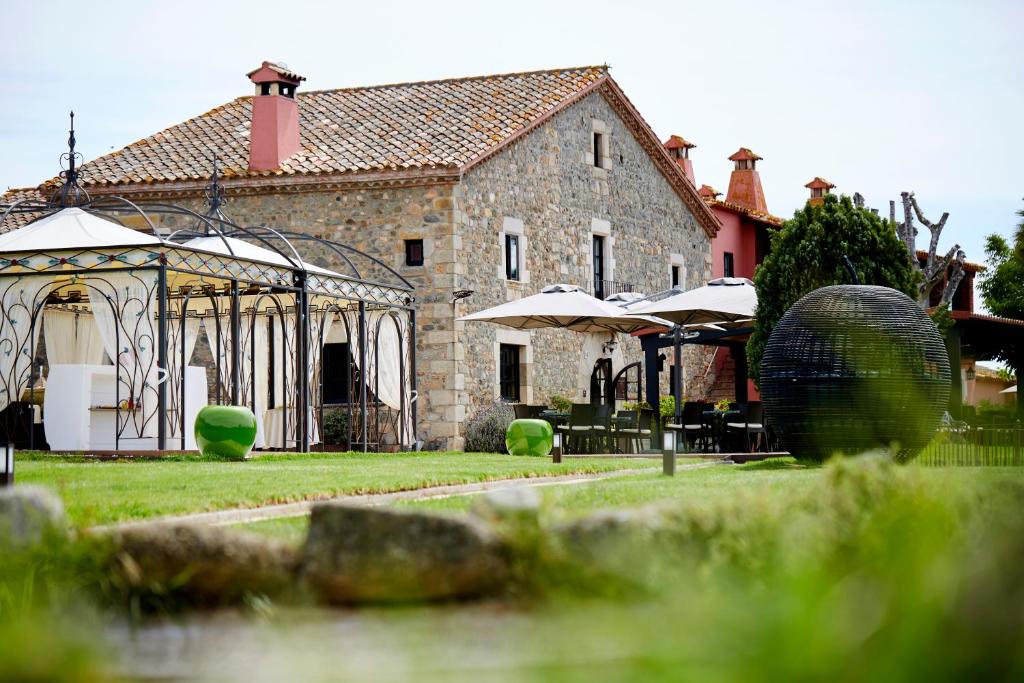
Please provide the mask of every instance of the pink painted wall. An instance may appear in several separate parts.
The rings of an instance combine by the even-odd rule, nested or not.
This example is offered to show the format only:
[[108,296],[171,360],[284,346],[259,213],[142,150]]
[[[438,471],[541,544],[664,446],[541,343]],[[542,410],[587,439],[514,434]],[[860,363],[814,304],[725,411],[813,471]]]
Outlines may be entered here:
[[728,252],[733,254],[734,264],[734,276],[753,279],[756,262],[756,236],[755,227],[740,215],[724,207],[712,206],[713,211],[723,225],[712,242],[712,278],[724,277],[724,254]]
[[[717,235],[712,241],[712,278],[724,277],[724,253],[729,252],[734,255],[734,277],[743,277],[753,280],[757,253],[756,228],[753,223],[734,211],[718,206],[712,206],[712,210],[721,222],[722,226]],[[748,398],[751,402],[760,400],[759,394],[752,380],[748,380]],[[728,353],[720,353],[716,358],[716,375],[721,373],[723,365],[728,361]],[[731,385],[728,392],[732,393]]]

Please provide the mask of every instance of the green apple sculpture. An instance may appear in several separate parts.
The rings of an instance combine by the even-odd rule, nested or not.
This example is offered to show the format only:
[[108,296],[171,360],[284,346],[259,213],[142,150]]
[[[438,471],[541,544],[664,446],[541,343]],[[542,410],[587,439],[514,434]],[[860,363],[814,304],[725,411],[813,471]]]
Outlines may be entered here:
[[517,419],[510,424],[506,432],[506,445],[508,452],[512,455],[524,455],[542,457],[547,456],[552,449],[553,437],[553,431],[551,425],[546,420],[532,419]]
[[195,438],[201,453],[205,456],[236,460],[242,460],[246,458],[254,445],[257,431],[256,417],[250,409],[243,406],[225,405],[207,405],[200,410],[196,417],[194,430]]

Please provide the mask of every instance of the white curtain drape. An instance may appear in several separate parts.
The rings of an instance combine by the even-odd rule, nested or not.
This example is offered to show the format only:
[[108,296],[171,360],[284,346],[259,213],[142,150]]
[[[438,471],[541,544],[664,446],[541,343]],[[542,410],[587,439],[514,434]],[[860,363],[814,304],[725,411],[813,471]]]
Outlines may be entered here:
[[101,279],[89,280],[91,309],[108,357],[114,362],[123,399],[131,402],[135,408],[129,412],[122,438],[153,437],[157,432],[157,397],[156,386],[159,380],[155,359],[157,337],[154,322],[154,305],[157,271],[142,270],[125,273],[108,273]]
[[84,364],[97,365],[102,364],[105,356],[103,339],[92,315],[85,311],[81,311],[47,308],[43,312],[43,323],[45,343],[48,364]]
[[323,433],[323,429],[320,423],[320,416],[319,406],[321,401],[323,362],[323,345],[328,339],[337,314],[333,309],[315,311],[310,316],[309,363],[309,384],[311,391],[312,406],[316,428],[314,432],[318,435]]
[[8,279],[1,285],[0,298],[3,308],[0,317],[0,410],[5,409],[10,403],[19,399],[22,391],[28,386],[34,352],[32,342],[38,338],[38,330],[32,330],[32,314],[53,284],[53,276],[23,276]]
[[256,354],[255,365],[256,369],[255,380],[255,401],[257,421],[257,447],[266,447],[267,443],[264,425],[265,421],[267,399],[269,388],[269,358],[267,316],[257,316],[253,339],[253,346]]
[[[230,314],[223,313],[218,316],[208,316],[203,318],[203,325],[208,343],[215,362],[220,367],[220,378],[221,396],[217,397],[218,401],[230,396],[231,378],[230,356],[231,344],[231,327]],[[218,319],[219,321],[219,345],[218,342]]]
[[[200,318],[196,317],[187,317],[183,327],[180,316],[168,317],[167,323],[168,345],[168,407],[175,419],[170,420],[169,437],[181,439],[181,414],[185,409],[181,394],[181,385],[183,373],[190,363],[199,334]],[[184,364],[182,360],[181,346],[183,340],[185,345],[184,354]]]
[[360,366],[359,316],[357,311],[345,313],[349,324],[349,343],[354,363],[371,392],[375,392],[379,400],[393,410],[400,411],[404,409],[404,419],[399,436],[404,445],[410,445],[413,436],[411,406],[412,402],[408,355],[405,356],[405,386],[403,391],[402,362],[408,343],[408,324],[405,316],[398,314],[398,327],[393,318],[384,311],[366,312],[366,369]]

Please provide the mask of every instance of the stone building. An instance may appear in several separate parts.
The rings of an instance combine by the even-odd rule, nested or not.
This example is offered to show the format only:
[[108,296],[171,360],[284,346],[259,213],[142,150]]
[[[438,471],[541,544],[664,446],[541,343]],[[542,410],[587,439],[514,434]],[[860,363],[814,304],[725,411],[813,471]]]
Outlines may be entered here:
[[[641,357],[639,344],[625,336],[580,335],[558,330],[524,331],[456,321],[457,316],[538,291],[551,283],[570,283],[603,297],[622,291],[654,292],[676,284],[689,288],[705,284],[712,272],[711,240],[720,225],[713,212],[604,67],[588,67],[370,87],[301,92],[302,77],[279,64],[265,62],[249,75],[256,91],[83,165],[80,181],[92,196],[121,195],[134,201],[162,200],[202,209],[213,157],[218,160],[227,200],[224,211],[236,223],[272,225],[316,234],[373,253],[417,285],[418,432],[426,447],[461,448],[464,421],[474,410],[500,399],[542,403],[556,393],[587,401],[595,370],[614,373]],[[459,300],[454,292],[473,292]]]

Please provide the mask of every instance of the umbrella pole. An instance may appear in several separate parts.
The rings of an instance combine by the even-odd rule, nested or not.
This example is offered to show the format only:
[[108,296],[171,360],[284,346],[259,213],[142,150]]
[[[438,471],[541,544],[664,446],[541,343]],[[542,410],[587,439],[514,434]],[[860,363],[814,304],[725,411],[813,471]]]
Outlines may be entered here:
[[674,358],[675,372],[673,385],[673,393],[675,404],[675,424],[681,424],[682,406],[682,384],[681,341],[682,335],[681,326],[676,325],[673,332],[674,350]]

